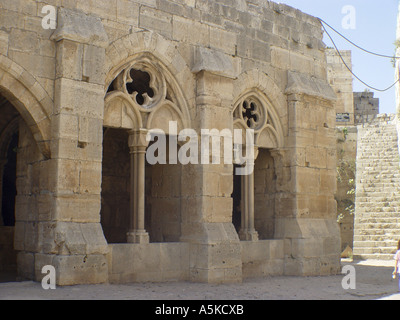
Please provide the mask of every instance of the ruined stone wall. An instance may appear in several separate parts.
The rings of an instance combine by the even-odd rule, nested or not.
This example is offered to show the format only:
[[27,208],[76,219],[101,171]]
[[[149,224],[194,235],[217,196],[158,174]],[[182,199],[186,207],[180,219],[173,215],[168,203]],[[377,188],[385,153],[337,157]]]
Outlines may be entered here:
[[335,197],[337,201],[337,211],[338,221],[341,231],[341,248],[343,252],[348,247],[353,247],[354,212],[355,198],[354,192],[355,184],[355,168],[357,145],[357,129],[356,124],[359,119],[355,104],[356,98],[353,92],[353,76],[347,67],[352,68],[352,60],[351,51],[340,51],[340,56],[335,49],[327,49],[328,80],[335,92],[338,98],[336,102],[336,117],[337,173],[337,191]]
[[354,95],[355,122],[357,124],[363,124],[370,123],[376,118],[379,113],[379,98],[374,98],[374,92],[355,92]]
[[341,230],[341,246],[343,252],[348,246],[353,249],[354,223],[355,195],[356,173],[357,144],[358,134],[358,130],[356,126],[345,127],[337,127],[337,156],[338,154],[337,170],[338,190],[336,194],[336,198],[338,205],[338,220]]
[[[18,161],[20,168],[19,191],[16,234],[17,249],[21,251],[21,271],[26,277],[40,279],[40,265],[51,264],[56,265],[58,284],[94,283],[105,282],[113,273],[114,249],[107,244],[101,224],[102,186],[110,176],[103,175],[103,126],[127,129],[149,128],[150,124],[164,130],[166,119],[180,119],[180,125],[198,129],[233,129],[233,109],[245,94],[255,96],[263,102],[267,130],[257,136],[258,147],[271,150],[276,178],[276,196],[261,198],[256,207],[269,206],[273,201],[275,206],[263,223],[275,223],[262,228],[261,236],[285,240],[284,250],[273,256],[284,269],[275,273],[303,275],[330,274],[338,271],[339,234],[336,222],[336,204],[334,197],[336,186],[335,110],[334,105],[335,95],[327,82],[326,61],[321,27],[318,20],[295,9],[269,1],[249,0],[174,0],[49,1],[43,2],[28,0],[20,1],[2,0],[0,4],[0,92],[13,102],[26,124],[22,131],[21,149],[26,149]],[[156,188],[151,187],[151,223],[156,230],[160,221],[173,221],[167,229],[152,235],[158,241],[185,241],[184,250],[190,251],[190,262],[182,277],[193,281],[216,282],[241,282],[243,269],[242,246],[232,224],[232,166],[191,165],[180,168],[153,168],[152,186],[167,188],[170,193],[158,193]],[[135,59],[153,63],[166,80],[169,100],[176,104],[178,111],[148,115],[143,112],[127,117],[123,103],[109,103],[105,95],[112,81]],[[58,25],[55,31],[42,29],[42,8],[45,3],[58,7]],[[172,183],[158,184],[159,174],[168,181],[180,174],[180,191],[179,199]],[[31,211],[24,207],[28,193],[30,203],[39,210],[38,216],[30,217]],[[171,219],[158,215],[164,210],[171,211],[180,208]],[[139,244],[131,252],[144,249]],[[266,171],[265,176],[268,183],[271,173]],[[141,280],[133,274],[128,279]],[[252,255],[248,251],[246,265]]]
[[353,77],[351,73],[343,62],[343,59],[348,67],[352,69],[352,60],[351,51],[347,50],[340,51],[341,58],[335,49],[327,49],[326,52],[327,56],[328,74],[328,79],[330,84],[337,94],[338,99],[336,103],[337,121],[337,125],[342,126],[347,126],[354,125],[354,114],[353,81]]

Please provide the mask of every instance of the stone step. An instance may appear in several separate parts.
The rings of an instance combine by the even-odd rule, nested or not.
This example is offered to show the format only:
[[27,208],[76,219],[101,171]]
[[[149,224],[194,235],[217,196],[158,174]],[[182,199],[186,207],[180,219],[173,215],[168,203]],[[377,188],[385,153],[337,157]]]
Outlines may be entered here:
[[357,216],[355,219],[354,224],[358,227],[355,229],[362,231],[366,231],[370,232],[371,229],[377,229],[392,230],[396,231],[397,228],[398,230],[399,221],[394,218],[393,217],[393,220],[386,219],[388,220],[382,219],[384,220],[370,220],[373,218],[366,218],[362,216]]
[[357,253],[368,254],[387,254],[392,256],[392,259],[397,250],[397,246],[390,247],[386,247],[382,246],[382,242],[368,242],[376,245],[372,246],[360,246],[364,243],[362,242],[354,242],[357,247]]
[[356,190],[356,197],[357,197],[356,201],[369,202],[390,202],[394,201],[396,202],[400,201],[400,199],[398,193],[393,191],[389,192],[364,192],[361,190]]
[[398,136],[396,126],[393,122],[395,115],[379,115],[372,123],[358,128],[356,191],[356,200],[354,218],[354,238],[353,249],[354,257],[358,256],[367,259],[392,259],[397,247],[397,242],[400,238],[400,159],[398,145]]
[[356,222],[359,227],[361,227],[358,229],[366,234],[369,232],[375,232],[375,230],[379,230],[383,229],[388,230],[396,230],[398,226],[398,222],[391,222],[393,223],[385,222],[380,222],[382,223],[374,222]]
[[371,241],[365,240],[367,241],[358,241],[356,242],[357,246],[361,248],[365,247],[369,247],[374,248],[380,246],[387,248],[389,248],[392,250],[396,250],[397,248],[397,241],[393,240],[394,241],[380,241],[382,242],[375,241]]
[[400,216],[399,212],[361,212],[357,210],[360,208],[356,207],[357,211],[355,217],[355,219],[383,219],[389,221],[389,220],[398,219],[400,218]]
[[394,254],[365,254],[361,252],[358,252],[358,249],[354,250],[353,251],[353,259],[356,260],[393,260]]
[[373,229],[369,229],[367,234],[366,230],[361,230],[355,229],[354,232],[354,241],[366,241],[364,240],[373,241],[390,241],[394,239],[398,239],[400,238],[400,234],[398,230],[391,229],[392,231],[391,233],[389,228],[388,230]]

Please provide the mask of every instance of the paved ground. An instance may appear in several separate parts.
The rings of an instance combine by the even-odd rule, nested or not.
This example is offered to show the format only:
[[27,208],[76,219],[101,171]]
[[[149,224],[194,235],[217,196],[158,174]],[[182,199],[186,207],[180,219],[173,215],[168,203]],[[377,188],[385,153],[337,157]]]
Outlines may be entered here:
[[400,300],[400,295],[398,291],[398,280],[392,280],[393,261],[369,261],[357,262],[343,261],[343,265],[354,265],[356,272],[356,290],[343,290],[342,285],[343,275],[327,277],[273,277],[262,279],[255,279],[247,280],[241,284],[229,285],[216,285],[185,283],[144,284],[75,286],[71,287],[60,287],[55,290],[44,291],[40,284],[31,282],[9,283],[0,283],[0,300],[168,300],[298,300],[374,300],[379,299]]

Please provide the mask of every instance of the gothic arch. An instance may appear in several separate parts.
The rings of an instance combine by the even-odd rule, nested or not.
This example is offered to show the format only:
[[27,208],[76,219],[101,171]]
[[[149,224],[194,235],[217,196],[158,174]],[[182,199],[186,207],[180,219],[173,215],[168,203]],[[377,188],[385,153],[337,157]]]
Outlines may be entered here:
[[235,86],[239,94],[234,100],[233,110],[234,120],[234,127],[242,129],[247,128],[255,129],[255,145],[261,148],[274,149],[283,148],[284,144],[285,132],[287,132],[287,102],[285,96],[273,80],[266,74],[257,70],[253,70],[242,73],[236,81]]
[[0,55],[0,94],[4,96],[17,110],[30,128],[41,152],[46,158],[50,158],[50,152],[49,143],[51,136],[51,125],[50,118],[53,108],[53,102],[37,80],[26,70],[5,56]]
[[266,96],[257,89],[254,88],[249,90],[245,93],[236,101],[233,113],[234,119],[234,129],[253,129],[255,133],[255,145],[260,148],[271,149],[278,149],[283,147],[284,143],[284,138],[281,123],[278,115]]
[[[113,83],[117,83],[119,94],[119,103],[124,105],[124,109],[120,106],[117,114],[121,113],[127,121],[121,120],[118,127],[130,129],[129,125],[147,129],[159,128],[161,116],[164,120],[164,124],[170,121],[178,121],[178,127],[186,128],[191,126],[191,109],[194,109],[195,94],[193,90],[195,80],[193,75],[174,43],[151,31],[144,31],[131,34],[115,41],[106,50],[106,86],[105,91],[109,91],[109,86]],[[149,87],[155,89],[155,97],[144,96],[147,103],[137,103],[135,96],[125,90],[123,82],[128,83],[132,80],[127,70],[135,69],[147,73],[150,77]],[[111,116],[110,111],[115,107],[117,93],[109,92],[106,95],[105,116],[105,125]],[[131,116],[126,115],[129,111]]]
[[105,108],[104,125],[113,127],[131,129],[162,129],[168,134],[168,125],[169,121],[176,121],[180,129],[187,128],[190,124],[190,117],[187,103],[185,98],[179,85],[168,68],[151,53],[145,52],[135,55],[123,63],[123,68],[112,82],[105,98]]

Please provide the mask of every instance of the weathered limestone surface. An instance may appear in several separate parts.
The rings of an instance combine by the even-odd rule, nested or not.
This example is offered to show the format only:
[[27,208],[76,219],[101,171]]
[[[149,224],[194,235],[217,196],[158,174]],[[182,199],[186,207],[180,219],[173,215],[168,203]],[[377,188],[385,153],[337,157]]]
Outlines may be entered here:
[[393,259],[400,236],[399,228],[400,202],[399,182],[400,178],[400,162],[398,150],[398,140],[394,115],[380,114],[377,119],[363,128],[359,125],[359,134],[357,152],[357,167],[355,225],[354,236],[354,255],[363,259]]
[[[111,282],[185,280],[217,283],[239,282],[245,277],[269,275],[311,275],[330,274],[339,272],[340,239],[334,195],[336,191],[335,94],[327,81],[327,67],[321,27],[317,19],[288,6],[268,1],[220,0],[180,0],[46,1],[58,9],[57,30],[44,30],[41,24],[43,3],[31,0],[17,1],[1,0],[0,8],[0,96],[12,104],[21,117],[18,159],[15,241],[20,276],[40,281],[40,268],[47,263],[57,268],[57,281],[60,285]],[[119,140],[127,145],[113,148],[115,140],[106,134],[110,129],[128,133],[161,129],[171,136],[176,136],[169,126],[169,121],[175,121],[179,130],[192,127],[199,135],[202,129],[254,128],[257,154],[255,173],[242,181],[242,187],[247,187],[242,198],[241,210],[247,210],[241,221],[241,233],[233,224],[233,164],[144,165],[143,154],[152,144],[133,145],[124,137]],[[119,157],[129,146],[131,154]],[[121,203],[112,194],[121,195]]]
[[335,49],[326,49],[328,69],[328,80],[337,95],[338,100],[336,106],[337,114],[341,115],[338,120],[337,126],[353,126],[355,122],[354,93],[353,92],[353,77],[348,68],[352,69],[352,60],[351,51],[347,50],[340,50],[341,58]]
[[379,99],[374,97],[374,93],[366,91],[367,92],[355,92],[354,95],[355,120],[355,123],[358,124],[370,123],[378,116],[379,112]]
[[354,230],[354,217],[355,199],[356,177],[357,141],[358,143],[358,130],[357,126],[337,126],[337,155],[338,161],[337,165],[338,171],[337,181],[338,179],[336,197],[338,208],[338,218],[341,230],[341,248],[343,252],[348,247],[353,248]]

